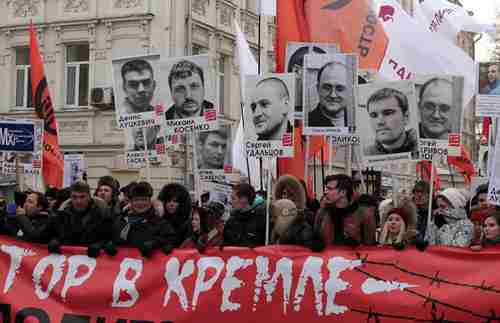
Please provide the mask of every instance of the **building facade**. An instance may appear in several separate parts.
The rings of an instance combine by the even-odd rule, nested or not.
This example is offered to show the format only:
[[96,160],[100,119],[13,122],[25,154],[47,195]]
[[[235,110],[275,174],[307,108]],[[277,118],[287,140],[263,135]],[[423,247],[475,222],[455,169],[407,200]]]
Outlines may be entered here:
[[[124,183],[145,177],[145,170],[129,170],[124,161],[124,134],[117,126],[114,111],[111,107],[111,92],[112,82],[111,59],[116,58],[156,53],[164,57],[170,57],[204,53],[210,53],[213,60],[213,69],[217,76],[217,90],[219,105],[224,118],[231,121],[239,119],[240,107],[239,70],[235,48],[235,31],[233,19],[239,23],[256,55],[260,53],[261,71],[271,71],[274,65],[273,43],[275,29],[273,17],[259,17],[256,0],[29,0],[8,0],[0,3],[0,72],[4,80],[4,86],[0,87],[0,115],[18,118],[31,118],[34,114],[31,98],[28,25],[31,19],[36,29],[49,87],[57,117],[62,150],[67,153],[80,152],[85,153],[88,181],[93,187],[100,176],[111,174]],[[176,151],[168,151],[167,167],[151,169],[152,184],[157,190],[166,182],[174,181],[183,182],[190,181],[185,175],[190,166],[191,151],[187,146]]]

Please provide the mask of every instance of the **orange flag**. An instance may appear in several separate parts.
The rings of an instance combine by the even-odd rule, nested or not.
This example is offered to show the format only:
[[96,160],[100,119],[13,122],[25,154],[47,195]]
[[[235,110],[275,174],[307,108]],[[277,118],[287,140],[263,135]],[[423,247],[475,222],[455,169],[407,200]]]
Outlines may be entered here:
[[470,185],[472,178],[475,174],[475,169],[473,164],[470,158],[470,155],[462,143],[461,146],[461,156],[456,157],[452,156],[448,156],[448,163],[453,166],[463,174],[464,178],[465,184]]
[[32,24],[30,24],[30,51],[31,73],[31,79],[33,92],[33,103],[35,108],[35,112],[38,118],[44,120],[43,145],[43,176],[45,184],[52,187],[62,188],[63,184],[64,158],[60,150],[58,139],[58,132],[56,118],[51,99],[47,82],[44,71],[44,67],[40,56],[37,38]]

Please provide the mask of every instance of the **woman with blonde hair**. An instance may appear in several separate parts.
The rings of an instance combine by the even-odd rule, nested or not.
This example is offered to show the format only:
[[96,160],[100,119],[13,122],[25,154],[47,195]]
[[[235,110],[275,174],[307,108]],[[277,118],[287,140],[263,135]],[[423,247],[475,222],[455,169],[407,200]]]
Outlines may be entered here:
[[381,226],[382,230],[378,241],[380,245],[391,245],[398,249],[403,249],[407,243],[414,243],[416,236],[416,232],[415,228],[416,218],[414,212],[409,208],[393,208],[384,216],[382,218]]

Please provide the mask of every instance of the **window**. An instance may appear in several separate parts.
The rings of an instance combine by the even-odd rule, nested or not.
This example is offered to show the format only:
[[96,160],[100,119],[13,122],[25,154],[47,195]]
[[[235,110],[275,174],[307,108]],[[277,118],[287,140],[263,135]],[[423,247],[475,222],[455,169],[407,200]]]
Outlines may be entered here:
[[15,102],[15,106],[19,108],[33,108],[32,99],[32,89],[31,85],[30,64],[30,57],[29,48],[17,48],[16,51],[16,87]]
[[89,44],[77,44],[75,45],[68,45],[66,48],[66,105],[72,107],[83,107],[89,105]]
[[208,48],[196,45],[193,45],[192,48],[192,55],[199,55],[208,53]]
[[218,92],[219,112],[220,114],[224,114],[224,106],[225,88],[225,60],[224,56],[221,56],[218,62],[218,71],[217,78]]

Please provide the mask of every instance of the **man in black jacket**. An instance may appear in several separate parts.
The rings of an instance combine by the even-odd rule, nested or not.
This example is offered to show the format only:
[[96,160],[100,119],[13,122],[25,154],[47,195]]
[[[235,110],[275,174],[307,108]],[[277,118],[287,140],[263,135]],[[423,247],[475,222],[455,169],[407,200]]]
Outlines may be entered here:
[[265,244],[266,221],[266,214],[265,203],[255,205],[254,203],[256,194],[254,189],[250,184],[242,183],[233,187],[233,191],[231,196],[232,202],[232,208],[231,215],[224,227],[224,245],[229,246],[252,247],[261,246]]
[[50,222],[46,233],[51,239],[48,246],[49,252],[60,253],[60,245],[76,245],[88,247],[88,255],[92,257],[97,257],[106,240],[110,239],[112,219],[109,208],[104,201],[98,198],[92,198],[90,194],[90,188],[87,183],[78,181],[72,184],[70,188],[70,199],[62,204],[56,216]]
[[[162,248],[165,253],[169,253],[173,248],[176,242],[176,233],[169,223],[158,215],[152,204],[151,198],[153,194],[153,190],[150,184],[146,182],[140,182],[131,186],[129,191],[130,195],[130,207],[124,211],[119,217],[114,220],[112,230],[112,240],[114,245],[134,247],[138,248],[143,256],[149,258],[155,249]],[[106,244],[106,251],[111,254],[114,254],[113,246]]]
[[32,192],[27,195],[26,200],[22,208],[18,207],[16,211],[16,216],[11,218],[13,226],[15,229],[15,236],[26,241],[38,243],[49,243],[47,236],[43,236],[43,233],[46,229],[49,223],[50,218],[48,201],[42,192]]

